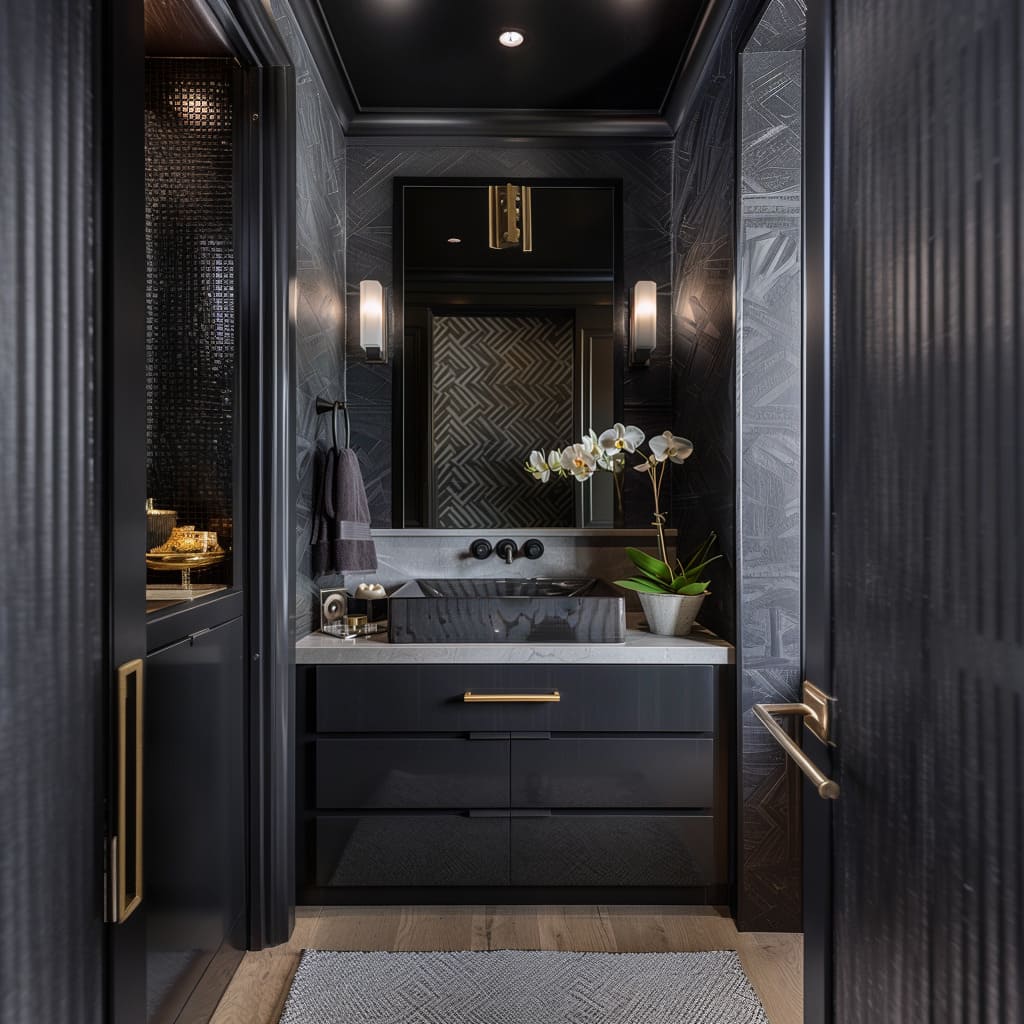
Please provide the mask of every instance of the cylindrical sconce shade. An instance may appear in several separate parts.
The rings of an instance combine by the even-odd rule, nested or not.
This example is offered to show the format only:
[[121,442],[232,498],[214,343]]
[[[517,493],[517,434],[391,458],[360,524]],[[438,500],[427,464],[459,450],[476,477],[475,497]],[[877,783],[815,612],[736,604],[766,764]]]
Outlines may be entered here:
[[362,280],[360,284],[360,334],[359,341],[368,361],[375,362],[385,362],[387,357],[386,346],[386,326],[384,290],[380,282],[373,280]]
[[652,281],[637,281],[632,289],[630,309],[630,337],[631,361],[635,364],[647,364],[656,345],[657,311],[657,290],[656,283]]

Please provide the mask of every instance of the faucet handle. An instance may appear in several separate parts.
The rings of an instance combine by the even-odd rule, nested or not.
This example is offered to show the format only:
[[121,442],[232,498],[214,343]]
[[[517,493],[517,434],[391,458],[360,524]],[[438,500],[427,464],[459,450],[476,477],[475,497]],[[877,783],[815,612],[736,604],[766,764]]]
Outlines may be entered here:
[[515,541],[509,538],[505,538],[498,541],[494,548],[494,553],[501,558],[510,566],[515,557],[519,554],[519,549]]
[[522,553],[529,559],[534,560],[539,559],[544,553],[544,545],[539,539],[531,538],[524,542],[522,549]]
[[487,559],[492,554],[493,550],[492,545],[485,539],[476,539],[470,546],[470,552],[475,559],[482,560]]

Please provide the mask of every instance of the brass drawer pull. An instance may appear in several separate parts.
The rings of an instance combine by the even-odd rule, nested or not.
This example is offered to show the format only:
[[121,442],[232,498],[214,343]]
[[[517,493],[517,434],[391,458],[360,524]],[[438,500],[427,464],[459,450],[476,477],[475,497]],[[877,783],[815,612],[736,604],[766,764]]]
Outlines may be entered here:
[[555,691],[549,694],[476,694],[468,691],[463,694],[463,700],[468,703],[475,702],[526,703],[547,703],[560,702],[560,691]]

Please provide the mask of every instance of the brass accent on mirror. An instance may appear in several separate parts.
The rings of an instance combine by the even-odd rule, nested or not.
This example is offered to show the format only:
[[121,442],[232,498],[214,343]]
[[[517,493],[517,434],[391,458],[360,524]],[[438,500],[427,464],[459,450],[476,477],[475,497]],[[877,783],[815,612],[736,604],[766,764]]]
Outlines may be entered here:
[[530,186],[518,186],[508,183],[504,185],[488,187],[488,229],[489,248],[496,250],[519,248],[524,252],[532,252],[532,191]]

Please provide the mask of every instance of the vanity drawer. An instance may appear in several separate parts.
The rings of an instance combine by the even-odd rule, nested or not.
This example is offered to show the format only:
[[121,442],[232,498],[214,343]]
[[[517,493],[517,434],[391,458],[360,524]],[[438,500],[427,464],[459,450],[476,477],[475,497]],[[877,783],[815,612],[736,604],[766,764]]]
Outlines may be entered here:
[[316,819],[316,884],[320,886],[500,886],[509,884],[509,820],[507,810],[493,815],[425,814],[342,816],[321,816]]
[[321,808],[355,809],[360,808],[432,808],[447,809],[508,807],[509,798],[508,774],[509,758],[508,739],[418,738],[397,737],[393,738],[366,738],[320,739],[316,741],[316,805]]
[[[326,732],[539,731],[619,732],[714,732],[716,669],[712,666],[530,665],[317,666],[316,675],[315,729]],[[476,694],[561,694],[558,703],[465,703],[463,694],[468,690]]]
[[717,876],[714,855],[714,823],[711,815],[623,815],[553,814],[539,817],[524,817],[511,813],[511,877],[513,886],[704,886],[725,881]]
[[511,807],[525,808],[710,808],[714,801],[714,742],[711,738],[675,737],[563,737],[513,740],[511,752]]

